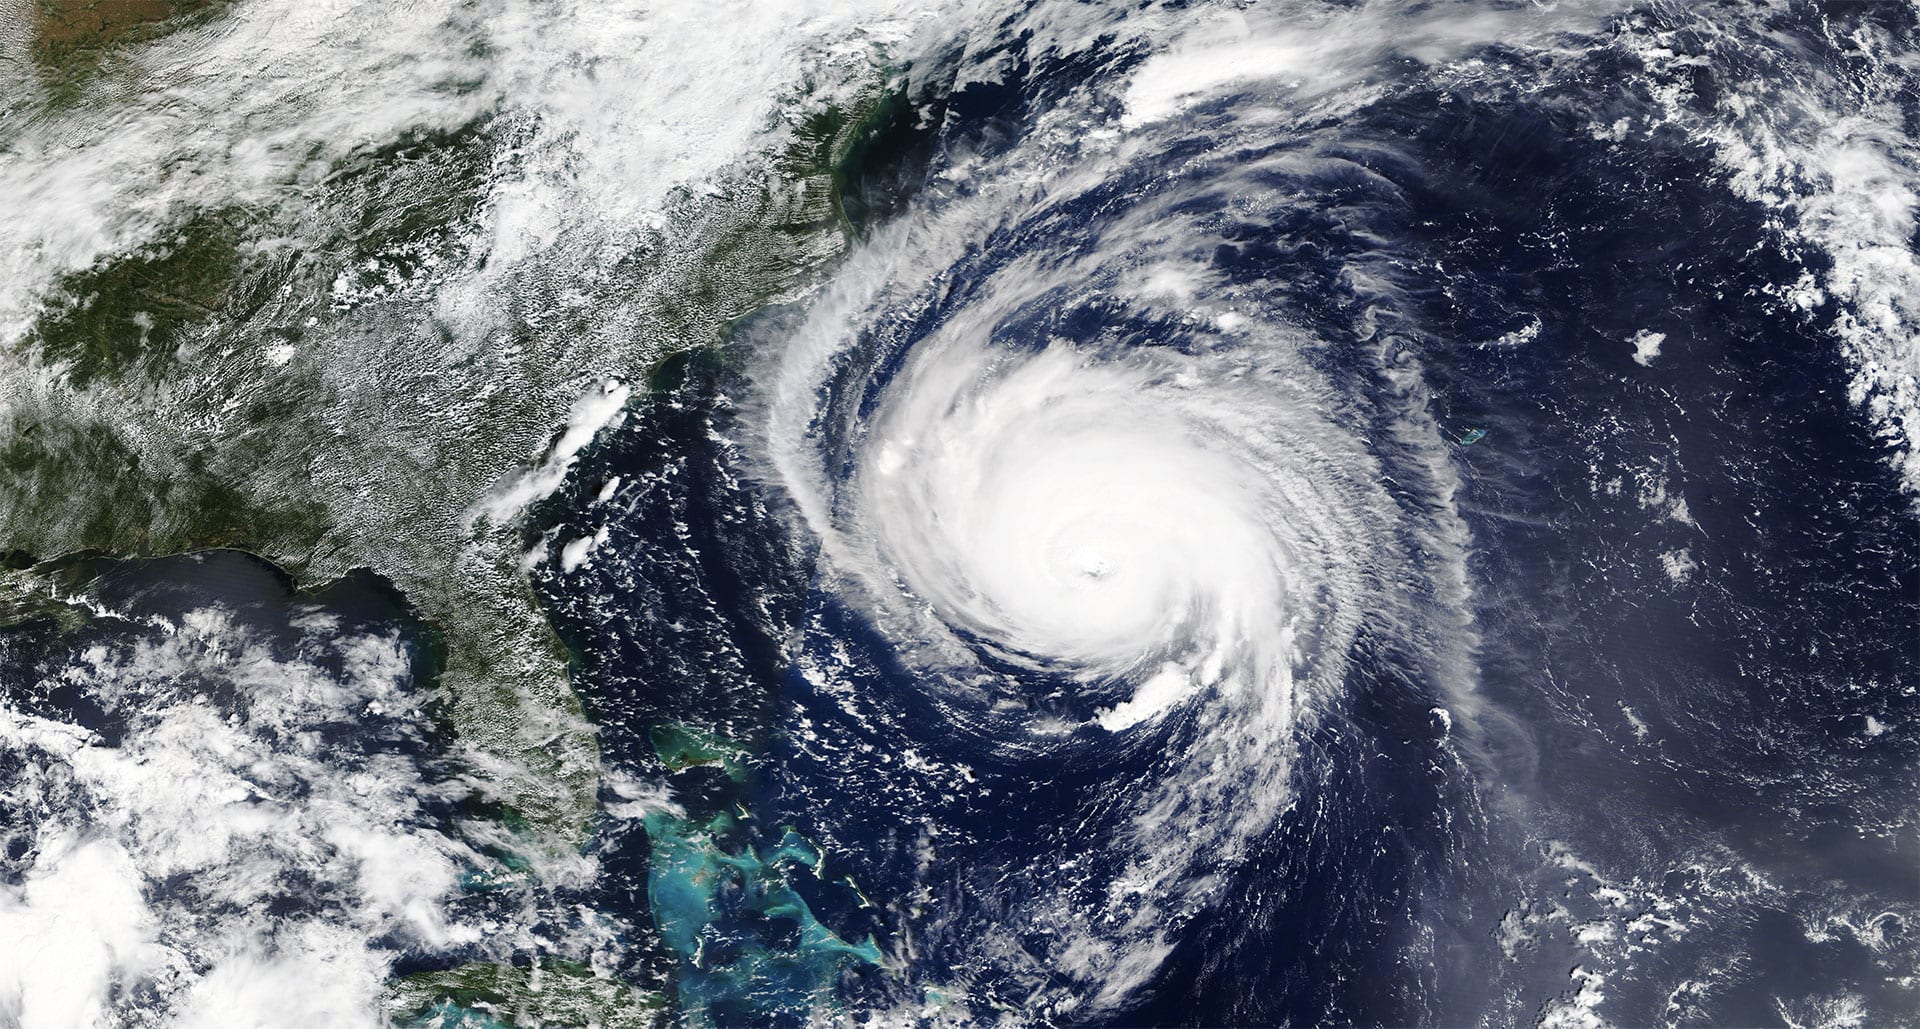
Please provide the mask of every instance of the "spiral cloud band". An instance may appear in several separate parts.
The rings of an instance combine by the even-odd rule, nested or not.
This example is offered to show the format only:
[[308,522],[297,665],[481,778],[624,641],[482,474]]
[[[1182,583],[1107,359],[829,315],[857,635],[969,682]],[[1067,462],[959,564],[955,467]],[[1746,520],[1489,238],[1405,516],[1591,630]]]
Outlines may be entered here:
[[1281,501],[1267,480],[1258,450],[1194,406],[1175,379],[1155,382],[1152,369],[1091,362],[1062,347],[993,365],[988,352],[956,357],[943,352],[917,364],[869,438],[858,484],[860,509],[885,559],[946,623],[1016,663],[1085,680],[1136,682],[1133,698],[1101,712],[1100,724],[1112,730],[1132,726],[1203,689],[1271,691],[1281,713],[1288,707],[1291,550]]
[[[1081,981],[1078,996],[1121,998],[1154,973],[1183,921],[1217,902],[1224,873],[1274,831],[1292,796],[1293,758],[1316,711],[1339,703],[1357,634],[1368,621],[1411,625],[1410,597],[1441,592],[1415,584],[1446,562],[1416,563],[1405,549],[1425,516],[1386,494],[1377,449],[1358,433],[1344,388],[1312,360],[1325,344],[1280,308],[1271,283],[1222,275],[1208,260],[1232,226],[1179,208],[1179,195],[1225,187],[1217,167],[1132,197],[1125,215],[1094,224],[1075,213],[1125,181],[1132,154],[1066,139],[1028,157],[1062,169],[1037,193],[1015,159],[1003,178],[885,235],[853,260],[784,345],[760,385],[770,470],[819,544],[828,592],[874,628],[943,721],[932,726],[849,700],[848,717],[905,750],[917,739],[960,740],[979,762],[1003,762],[1027,782],[1103,773],[1105,753],[1141,755],[1156,771],[1089,789],[1084,823],[1051,831],[1063,850],[1112,849],[1121,861],[1005,869],[1039,899],[1004,919],[1004,932],[1052,936],[1049,959]],[[1400,451],[1442,446],[1420,412],[1388,412]],[[810,665],[835,696],[858,692],[837,680],[847,663],[828,655]],[[967,243],[1005,238],[1007,255]]]

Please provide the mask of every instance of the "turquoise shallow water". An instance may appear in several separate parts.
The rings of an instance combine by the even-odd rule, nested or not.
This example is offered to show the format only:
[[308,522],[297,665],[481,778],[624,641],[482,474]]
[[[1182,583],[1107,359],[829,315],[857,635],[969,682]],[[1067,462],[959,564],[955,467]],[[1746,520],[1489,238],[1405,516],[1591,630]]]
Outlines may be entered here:
[[752,778],[744,750],[724,740],[671,725],[658,727],[651,733],[663,762],[681,777],[707,776],[710,788],[697,794],[703,801],[695,811],[656,811],[643,819],[650,849],[647,892],[651,914],[664,944],[677,960],[680,1011],[691,1025],[728,1024],[774,1012],[796,1013],[836,1008],[835,988],[848,968],[880,966],[884,957],[875,939],[850,944],[818,920],[799,888],[857,889],[850,882],[822,883],[826,857],[817,846],[790,827],[764,835],[744,804]]

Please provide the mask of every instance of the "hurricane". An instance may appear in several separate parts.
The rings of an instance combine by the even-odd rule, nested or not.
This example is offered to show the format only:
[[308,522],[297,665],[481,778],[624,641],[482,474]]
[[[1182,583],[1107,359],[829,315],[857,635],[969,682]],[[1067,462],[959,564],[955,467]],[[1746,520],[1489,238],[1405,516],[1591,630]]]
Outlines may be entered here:
[[0,117],[0,257],[0,899],[0,1025],[602,1026],[1894,1025],[1920,1021],[1920,686],[1912,660],[1920,587],[1920,8],[1900,2],[1548,0],[1047,0],[409,5],[222,0],[127,5],[1,2],[0,80],[22,99]]
[[[1152,972],[1183,921],[1210,901],[1289,804],[1299,723],[1340,708],[1363,627],[1402,637],[1431,615],[1414,596],[1448,614],[1446,550],[1418,559],[1408,548],[1446,533],[1430,512],[1381,488],[1383,461],[1364,439],[1370,417],[1397,442],[1391,459],[1412,462],[1445,444],[1415,410],[1359,412],[1347,373],[1314,361],[1328,342],[1285,308],[1284,289],[1256,267],[1219,269],[1209,256],[1231,243],[1233,226],[1209,209],[1181,211],[1195,197],[1240,188],[1252,162],[1226,161],[1144,189],[1126,171],[1161,167],[1162,153],[1060,142],[1060,153],[1021,153],[1009,178],[881,241],[847,271],[849,297],[827,296],[767,376],[766,431],[778,475],[819,546],[836,601],[872,620],[891,658],[911,668],[915,703],[873,727],[898,748],[965,741],[979,766],[1034,780],[1105,770],[1083,785],[1086,808],[1047,836],[1049,850],[1121,849],[1127,855],[1108,868],[1020,870],[1034,892],[1074,898],[1025,915],[1015,931],[1048,933],[1053,966],[1073,969],[1090,1000],[1117,998]],[[1024,161],[1066,159],[1087,165],[1044,193],[1019,186]],[[1084,213],[1122,197],[1122,215],[1089,224]],[[1269,182],[1285,182],[1289,157],[1267,154]],[[1119,771],[1144,760],[1152,774]]]
[[[969,811],[928,820],[980,828],[932,834],[915,875],[958,878],[957,893],[1023,898],[1004,904],[932,903],[909,960],[949,970],[974,989],[1008,990],[1044,1020],[1152,1019],[1157,985],[1212,938],[1292,860],[1311,865],[1309,888],[1351,897],[1370,874],[1408,877],[1392,908],[1370,912],[1375,930],[1433,963],[1476,873],[1467,855],[1494,832],[1470,781],[1539,744],[1480,696],[1481,631],[1458,463],[1487,432],[1436,413],[1426,357],[1463,343],[1496,351],[1528,344],[1540,321],[1462,341],[1434,317],[1436,293],[1457,304],[1462,272],[1408,237],[1441,181],[1420,125],[1397,114],[1441,89],[1563,91],[1595,74],[1628,6],[1304,5],[1200,14],[1165,46],[1142,44],[1139,24],[1053,9],[1011,17],[998,38],[1047,39],[1014,57],[987,46],[969,60],[1018,66],[1027,99],[1017,144],[1003,138],[1005,111],[957,117],[972,69],[957,74],[937,166],[906,213],[866,242],[800,318],[766,334],[747,409],[760,474],[791,503],[797,535],[818,550],[819,609],[797,661],[824,714],[810,721],[804,752],[860,745],[927,757],[850,788],[963,802]],[[1408,864],[1310,837],[1394,821],[1399,798],[1360,789],[1353,748],[1392,763],[1380,712],[1389,731],[1423,738],[1430,805],[1451,809]],[[1358,1007],[1390,1022],[1433,1019],[1439,983],[1431,979]],[[1303,935],[1325,940],[1334,917],[1299,898],[1273,902]],[[1646,332],[1628,341],[1634,361],[1647,366],[1661,345]],[[1208,1009],[1250,1018],[1260,1002],[1217,1001]],[[1553,1017],[1584,1018],[1585,993]]]

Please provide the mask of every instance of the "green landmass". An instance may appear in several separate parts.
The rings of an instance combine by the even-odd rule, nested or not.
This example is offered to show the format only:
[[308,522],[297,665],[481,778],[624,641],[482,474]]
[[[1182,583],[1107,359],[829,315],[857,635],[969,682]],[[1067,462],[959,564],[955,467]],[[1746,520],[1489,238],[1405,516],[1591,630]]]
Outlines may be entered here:
[[72,58],[77,54],[87,54],[148,39],[162,33],[182,19],[209,14],[224,4],[226,0],[32,0],[33,40],[37,55],[52,65]]
[[[345,155],[323,176],[289,185],[287,201],[271,210],[233,207],[183,212],[172,230],[137,250],[112,255],[65,277],[16,353],[0,397],[0,550],[14,557],[0,577],[0,598],[23,617],[46,592],[34,571],[80,553],[143,558],[225,546],[261,555],[309,587],[366,568],[390,580],[444,638],[448,728],[489,783],[535,865],[571,855],[591,832],[600,770],[595,734],[567,682],[566,658],[524,572],[525,528],[517,511],[489,512],[489,501],[546,459],[576,400],[606,380],[644,384],[664,357],[716,343],[733,320],[806,287],[845,247],[849,230],[835,186],[887,98],[878,72],[795,102],[801,115],[766,168],[674,195],[662,228],[639,232],[610,256],[603,241],[565,242],[496,274],[488,295],[500,303],[479,323],[446,321],[435,308],[441,285],[485,263],[487,202],[496,175],[509,175],[525,127],[489,115],[450,132],[421,133]],[[96,48],[130,47],[167,28],[218,16],[220,4],[149,2],[41,5],[42,60],[85,65]]]
[[483,963],[403,977],[389,988],[388,1014],[395,1024],[406,1029],[588,1029],[651,1029],[668,1023],[666,1000],[660,993],[635,988],[575,962],[550,959],[526,965]]
[[218,17],[230,0],[26,0],[27,53],[40,72],[42,87],[50,101],[69,105],[82,99],[87,87],[126,63],[121,59],[140,44],[189,27],[210,23]]
[[650,737],[657,755],[670,772],[680,772],[692,767],[715,766],[723,770],[729,779],[737,783],[746,781],[749,771],[747,763],[750,753],[746,746],[722,736],[679,723],[665,723],[650,729]]
[[[520,477],[549,462],[576,400],[610,380],[645,385],[668,357],[717,343],[735,320],[806,289],[863,227],[842,196],[873,136],[901,118],[877,68],[859,82],[821,83],[766,164],[673,196],[662,225],[619,242],[566,240],[490,275],[485,319],[449,320],[437,307],[443,285],[487,266],[489,199],[527,128],[499,115],[358,149],[286,188],[283,203],[177,211],[169,232],[65,276],[11,353],[0,399],[0,621],[76,618],[63,577],[79,558],[129,559],[233,547],[273,562],[307,590],[365,568],[390,581],[440,636],[445,725],[492,794],[487,804],[514,832],[513,853],[496,853],[509,877],[568,862],[593,832],[600,772],[597,737],[568,681],[567,660],[525,572],[527,529],[519,510],[491,507]],[[730,813],[649,820],[663,904],[675,882],[746,885],[764,917],[799,925],[801,946],[717,969],[690,959],[711,999],[773,978],[814,997],[849,963],[878,962],[874,943],[847,944],[813,919],[787,878],[819,857],[797,834],[766,846],[742,838]],[[480,965],[404,978],[394,988],[395,1017],[411,1025],[653,1025],[665,1016],[662,998],[559,961]],[[217,23],[222,0],[35,1],[41,117],[142,87],[118,57],[173,30]],[[715,766],[744,782],[748,751],[730,741],[681,727],[656,738],[664,762],[680,771]],[[662,926],[704,925],[712,893],[669,906]]]

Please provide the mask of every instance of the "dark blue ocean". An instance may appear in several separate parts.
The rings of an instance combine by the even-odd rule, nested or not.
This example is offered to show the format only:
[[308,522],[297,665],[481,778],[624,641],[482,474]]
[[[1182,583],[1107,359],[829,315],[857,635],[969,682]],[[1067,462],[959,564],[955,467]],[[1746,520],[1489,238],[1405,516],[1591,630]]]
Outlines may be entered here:
[[[1832,1024],[1855,1003],[1869,1025],[1920,1017],[1912,981],[1920,860],[1914,833],[1920,530],[1881,441],[1859,417],[1831,333],[1837,302],[1793,306],[1778,291],[1821,258],[1781,243],[1772,211],[1729,190],[1706,143],[1674,130],[1604,139],[1591,128],[1645,113],[1644,68],[1605,55],[1562,79],[1540,57],[1493,48],[1487,89],[1404,88],[1304,137],[1282,133],[1237,161],[1311,151],[1319,158],[1230,179],[1291,195],[1282,217],[1244,217],[1203,171],[1167,188],[1168,161],[1207,162],[1210,129],[1250,99],[1233,95],[1195,110],[1168,153],[981,239],[940,276],[943,294],[870,340],[861,374],[827,386],[829,410],[870,411],[920,337],[1026,254],[1098,247],[1102,220],[1162,188],[1229,221],[1207,260],[1218,282],[1258,291],[1323,342],[1310,361],[1335,383],[1409,506],[1435,495],[1431,469],[1395,449],[1389,423],[1417,404],[1448,439],[1471,592],[1471,685],[1436,680],[1395,624],[1360,625],[1336,710],[1300,732],[1287,811],[1216,887],[1217,904],[1184,922],[1148,983],[1101,1011],[1030,1006],[1076,988],[1035,938],[984,960],[971,934],[1036,900],[1008,869],[1041,861],[1124,861],[1123,818],[1102,796],[1164,771],[1157,758],[1196,729],[1177,711],[1140,739],[1026,748],[958,726],[920,688],[910,656],[816,574],[816,553],[744,450],[754,365],[792,329],[793,312],[768,310],[737,327],[728,346],[671,364],[627,425],[600,441],[547,511],[560,536],[608,532],[591,565],[540,579],[613,762],[660,774],[648,728],[689,722],[748,745],[754,774],[744,786],[675,778],[688,803],[737,803],[752,813],[732,847],[763,846],[790,825],[821,846],[838,880],[803,884],[812,912],[843,940],[881,940],[895,966],[846,965],[843,992],[854,1012],[935,998],[931,983],[965,984],[960,1018],[1123,1025],[1432,1024]],[[1053,100],[1099,67],[1027,53],[1014,43],[1017,73],[993,85],[932,81],[851,174],[858,207],[877,227],[930,200],[917,191],[959,158],[1018,147]],[[1062,338],[1107,349],[1184,346],[1181,325],[1095,297],[1062,295],[1000,323],[1001,342],[1016,349]],[[875,717],[854,716],[797,670],[795,655],[831,653]],[[903,751],[969,765],[976,789],[930,792],[901,768]],[[800,1021],[806,1002],[766,995],[722,1000],[723,1022]],[[718,931],[738,949],[795,947],[793,927],[747,913]],[[646,841],[635,832],[611,856],[623,887],[608,903],[645,905]],[[1018,700],[1028,710],[1088,704],[1040,676]],[[1077,824],[1084,852],[1057,851],[1063,823]],[[1636,360],[1636,335],[1664,337],[1654,360]],[[1912,33],[1911,16],[1884,10],[1895,32]]]

